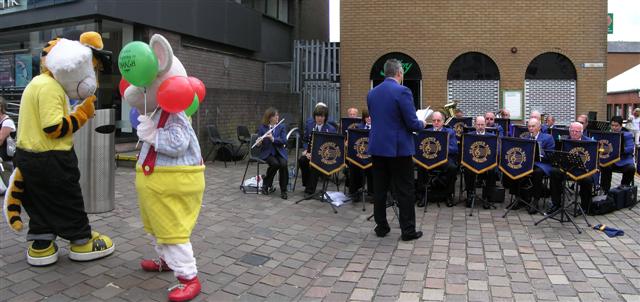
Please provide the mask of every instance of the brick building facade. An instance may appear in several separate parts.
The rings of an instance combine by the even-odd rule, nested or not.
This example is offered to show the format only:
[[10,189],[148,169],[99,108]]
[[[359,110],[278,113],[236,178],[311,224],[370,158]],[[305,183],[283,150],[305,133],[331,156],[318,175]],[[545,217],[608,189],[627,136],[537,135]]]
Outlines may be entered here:
[[[569,119],[578,114],[594,111],[604,116],[606,100],[606,75],[607,37],[606,24],[607,2],[603,0],[553,1],[418,1],[378,1],[355,0],[341,2],[341,110],[344,115],[348,107],[362,107],[366,105],[366,95],[372,84],[370,76],[373,63],[387,53],[399,52],[411,57],[421,70],[422,80],[414,91],[421,94],[417,105],[439,108],[449,100],[458,88],[466,89],[468,96],[459,105],[477,112],[496,110],[499,105],[498,96],[502,90],[521,90],[524,97],[524,115],[534,109]],[[486,81],[466,81],[466,86],[457,85],[456,78],[450,78],[452,62],[468,53],[480,53],[494,62],[500,76],[495,88]],[[527,79],[527,74],[535,74],[536,69],[530,69],[533,60],[546,53],[569,62],[575,70],[574,79],[566,84],[551,75],[552,85],[543,77]],[[488,97],[490,101],[478,97],[474,98],[473,93],[485,89],[494,90]],[[586,65],[595,67],[583,67],[583,63],[603,63]],[[558,102],[557,95],[565,99]],[[563,90],[556,95],[553,90]],[[483,74],[479,71],[471,75]]]

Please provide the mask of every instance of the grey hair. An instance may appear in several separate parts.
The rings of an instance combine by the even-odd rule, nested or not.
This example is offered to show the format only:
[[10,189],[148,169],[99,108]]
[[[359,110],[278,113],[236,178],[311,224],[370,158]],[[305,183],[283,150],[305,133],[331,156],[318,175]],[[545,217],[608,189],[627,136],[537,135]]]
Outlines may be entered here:
[[396,59],[389,59],[385,62],[384,67],[384,73],[385,77],[394,77],[399,71],[403,73],[402,65],[400,61]]
[[539,119],[535,118],[530,118],[529,121],[529,123],[533,123],[533,125],[538,126],[542,125],[541,124],[541,121]]

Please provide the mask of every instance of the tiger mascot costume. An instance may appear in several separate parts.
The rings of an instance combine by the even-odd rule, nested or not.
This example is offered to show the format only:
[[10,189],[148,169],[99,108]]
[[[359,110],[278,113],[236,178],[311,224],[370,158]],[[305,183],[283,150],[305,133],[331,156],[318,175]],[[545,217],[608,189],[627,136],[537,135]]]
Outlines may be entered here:
[[[27,262],[34,266],[43,266],[55,263],[58,259],[58,247],[54,241],[58,236],[70,242],[69,259],[77,261],[90,261],[110,255],[115,250],[111,238],[92,230],[86,212],[79,182],[80,175],[77,158],[73,146],[73,134],[94,116],[95,92],[97,88],[96,69],[108,64],[100,34],[93,32],[84,32],[76,39],[56,38],[48,43],[41,53],[41,74],[33,78],[24,90],[21,100],[18,129],[14,161],[15,167],[4,200],[3,213],[13,231],[19,231],[24,227],[20,215],[22,205],[30,217],[27,241],[31,241],[27,253]],[[84,100],[72,110],[69,104],[69,99]]]

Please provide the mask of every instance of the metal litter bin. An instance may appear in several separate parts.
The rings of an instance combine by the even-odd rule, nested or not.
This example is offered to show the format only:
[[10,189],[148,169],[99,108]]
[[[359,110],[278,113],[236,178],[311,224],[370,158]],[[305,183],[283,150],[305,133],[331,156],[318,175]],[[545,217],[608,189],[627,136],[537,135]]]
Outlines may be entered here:
[[[80,183],[84,200],[85,210],[88,213],[100,213],[113,210],[115,206],[115,133],[113,125],[115,124],[115,109],[101,109],[95,111],[95,116],[91,119],[79,130],[74,135],[74,148],[77,156],[80,173]],[[104,131],[105,127],[112,130],[107,133],[100,133]],[[96,131],[97,128],[100,132]]]

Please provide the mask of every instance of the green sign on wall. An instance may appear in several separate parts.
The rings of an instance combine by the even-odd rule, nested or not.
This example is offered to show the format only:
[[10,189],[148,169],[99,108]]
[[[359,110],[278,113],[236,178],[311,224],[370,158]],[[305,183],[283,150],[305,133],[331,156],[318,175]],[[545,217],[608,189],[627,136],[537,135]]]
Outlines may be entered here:
[[607,21],[608,23],[608,34],[612,34],[613,32],[613,13],[608,13]]

